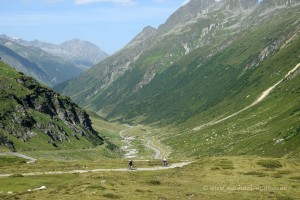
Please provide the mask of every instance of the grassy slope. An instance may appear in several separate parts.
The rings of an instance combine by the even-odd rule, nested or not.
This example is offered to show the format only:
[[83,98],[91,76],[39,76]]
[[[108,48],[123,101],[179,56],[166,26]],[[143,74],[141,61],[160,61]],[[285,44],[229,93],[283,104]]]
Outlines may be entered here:
[[[251,94],[252,101],[259,96],[259,94],[274,84],[274,82],[280,80],[286,72],[300,62],[300,52],[299,48],[300,42],[299,38],[295,43],[272,57],[257,68],[248,79],[251,85],[237,95],[224,101],[211,110],[200,114],[184,123],[179,135],[175,136],[166,142],[179,152],[189,152],[188,154],[193,156],[206,155],[233,154],[237,155],[250,154],[269,156],[281,156],[291,154],[297,157],[299,156],[300,128],[299,120],[300,116],[299,98],[300,88],[300,82],[299,75],[296,75],[283,81],[264,101],[232,118],[218,124],[207,127],[197,132],[189,131],[184,131],[186,128],[195,127],[210,121],[227,116],[237,111],[246,105],[250,105],[249,101],[246,97]],[[276,141],[281,139],[285,140],[277,144]],[[245,99],[242,103],[240,99]],[[276,76],[275,80],[271,78]],[[255,77],[262,77],[258,79]],[[185,143],[180,141],[186,141]]]

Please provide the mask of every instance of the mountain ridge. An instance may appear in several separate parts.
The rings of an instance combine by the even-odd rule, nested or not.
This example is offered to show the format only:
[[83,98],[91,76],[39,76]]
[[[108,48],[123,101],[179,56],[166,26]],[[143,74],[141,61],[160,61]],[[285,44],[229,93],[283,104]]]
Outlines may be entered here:
[[[14,41],[5,39],[6,38],[0,38],[0,43],[3,47],[10,49],[10,51],[4,51],[2,55],[3,61],[12,66],[13,66],[20,71],[27,74],[32,77],[36,78],[40,82],[49,86],[53,86],[64,81],[72,78],[79,75],[84,70],[79,66],[77,66],[73,63],[68,61],[63,58],[56,56],[44,51],[37,47],[29,46],[24,46]],[[20,62],[21,59],[24,62]],[[14,59],[17,58],[17,60]]]
[[[2,56],[3,60],[20,71],[33,77],[42,83],[52,87],[58,84],[75,77],[102,60],[109,56],[94,44],[86,41],[82,41],[78,39],[67,41],[59,45],[43,42],[38,40],[30,41],[14,38],[4,35],[0,35],[0,44],[13,51],[8,54],[3,52]],[[17,54],[22,57],[23,63],[18,60],[14,60],[15,56],[12,54]]]
[[2,37],[14,41],[22,45],[26,46],[30,46],[37,47],[47,52],[60,57],[66,58],[71,61],[79,65],[84,68],[89,68],[108,57],[108,54],[99,48],[98,46],[91,42],[87,41],[83,41],[79,39],[75,38],[61,43],[62,44],[54,44],[38,40],[28,41],[22,39],[14,38],[9,37],[5,35],[0,36]]

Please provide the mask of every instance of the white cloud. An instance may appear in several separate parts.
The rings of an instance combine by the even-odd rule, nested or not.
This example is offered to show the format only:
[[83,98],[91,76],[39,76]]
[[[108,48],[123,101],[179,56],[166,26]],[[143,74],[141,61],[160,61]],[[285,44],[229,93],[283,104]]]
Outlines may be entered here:
[[100,3],[103,2],[108,2],[121,5],[127,6],[131,6],[136,4],[136,1],[134,0],[75,0],[75,4],[78,5],[88,4],[100,2]]

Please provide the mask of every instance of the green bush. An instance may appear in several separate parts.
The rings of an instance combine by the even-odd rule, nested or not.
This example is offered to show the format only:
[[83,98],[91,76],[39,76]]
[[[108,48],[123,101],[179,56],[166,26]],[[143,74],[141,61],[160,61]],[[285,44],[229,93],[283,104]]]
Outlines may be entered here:
[[122,196],[110,193],[107,193],[102,196],[110,199],[120,199]]
[[15,178],[20,177],[25,177],[21,174],[14,174],[9,177],[11,177]]
[[149,183],[147,184],[154,185],[161,185],[161,182],[157,180],[151,180],[147,182]]
[[264,177],[268,176],[268,174],[261,172],[253,171],[249,171],[251,172],[244,173],[244,175],[251,175],[259,177]]
[[257,162],[257,164],[266,168],[270,169],[279,168],[283,167],[281,163],[279,161],[275,160],[261,160]]

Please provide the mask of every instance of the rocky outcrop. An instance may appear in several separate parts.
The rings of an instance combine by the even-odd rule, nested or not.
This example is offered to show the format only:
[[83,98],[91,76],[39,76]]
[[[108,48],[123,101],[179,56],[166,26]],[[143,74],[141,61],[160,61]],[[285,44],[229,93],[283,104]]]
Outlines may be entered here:
[[225,2],[226,5],[227,3],[228,8],[232,10],[239,9],[245,10],[253,7],[258,4],[257,0],[228,0],[223,2]]
[[215,0],[192,0],[187,4],[176,11],[174,14],[169,17],[165,24],[159,26],[158,30],[162,33],[166,33],[175,28],[181,24],[184,24],[195,18],[198,15],[202,15],[208,12],[208,10],[212,5],[216,4]]
[[144,28],[142,32],[135,37],[127,46],[127,48],[131,46],[134,46],[140,44],[144,44],[142,43],[150,39],[156,35],[157,34],[157,30],[154,28],[150,26],[148,26]]
[[4,134],[0,132],[0,144],[1,146],[5,146],[12,150],[13,151],[15,151],[15,147],[12,141],[8,139],[8,137],[4,135]]
[[[60,142],[70,141],[70,136],[79,140],[84,137],[95,145],[102,144],[103,140],[93,128],[88,114],[69,99],[49,89],[38,84],[35,80],[20,73],[15,79],[13,85],[15,85],[1,88],[1,100],[7,100],[11,107],[4,111],[0,112],[0,133],[5,132],[23,142],[29,141],[34,138],[38,137],[38,133],[42,133],[48,137],[48,143],[55,147],[57,147]],[[0,135],[0,145],[9,147],[13,152],[15,149],[14,143],[4,134]],[[25,94],[20,94],[21,90]],[[18,94],[14,91],[19,91]]]

